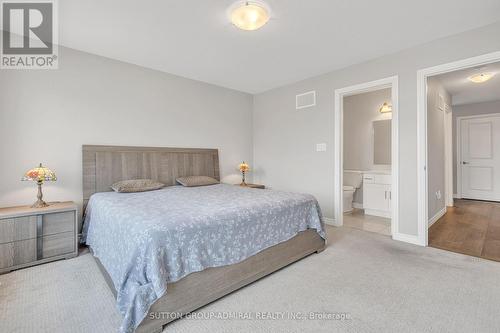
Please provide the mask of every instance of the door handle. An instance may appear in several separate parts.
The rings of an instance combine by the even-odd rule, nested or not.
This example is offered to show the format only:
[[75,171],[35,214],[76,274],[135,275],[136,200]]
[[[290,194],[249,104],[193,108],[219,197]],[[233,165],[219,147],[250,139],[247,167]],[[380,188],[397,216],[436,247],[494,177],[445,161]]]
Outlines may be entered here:
[[386,200],[387,198],[387,191],[384,191],[384,194]]
[[463,161],[462,162],[463,165],[469,164],[469,162]]

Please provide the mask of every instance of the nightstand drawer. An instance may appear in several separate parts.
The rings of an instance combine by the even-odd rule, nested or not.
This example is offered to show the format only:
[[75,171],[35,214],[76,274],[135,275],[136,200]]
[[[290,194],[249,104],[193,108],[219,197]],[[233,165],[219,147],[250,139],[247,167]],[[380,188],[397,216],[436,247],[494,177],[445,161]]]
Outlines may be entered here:
[[61,233],[66,232],[74,232],[75,225],[74,221],[75,221],[75,211],[70,211],[68,212],[55,213],[47,214],[43,215],[43,224],[42,222],[43,228],[42,235],[49,235]]
[[68,232],[38,238],[25,240],[2,244],[0,244],[0,269],[24,264],[61,255],[73,253],[75,252],[75,237],[73,232]]
[[[42,215],[35,215],[15,218],[3,219],[0,220],[0,244],[35,238],[38,236],[43,236],[67,232],[74,232],[75,226],[75,211],[68,211],[70,212],[53,213]],[[37,234],[37,225],[38,219],[41,219],[42,230],[41,234]]]
[[75,240],[75,236],[73,232],[67,232],[43,237],[42,246],[42,259],[48,258],[56,256],[70,253],[75,252],[75,248],[76,244]]
[[0,244],[13,242],[23,240],[35,238],[37,237],[37,216],[26,216],[24,217],[1,219],[0,222]]
[[25,240],[2,244],[0,244],[0,269],[24,264],[32,262],[37,260],[37,239],[29,239]]

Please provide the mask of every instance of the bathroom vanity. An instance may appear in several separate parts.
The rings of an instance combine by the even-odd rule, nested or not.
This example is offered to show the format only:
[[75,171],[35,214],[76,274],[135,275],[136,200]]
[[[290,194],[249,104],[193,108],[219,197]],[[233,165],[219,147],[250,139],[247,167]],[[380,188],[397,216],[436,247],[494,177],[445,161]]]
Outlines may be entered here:
[[391,201],[392,197],[391,192],[391,172],[382,170],[380,171],[371,171],[363,173],[363,206],[365,214],[389,218],[391,218]]

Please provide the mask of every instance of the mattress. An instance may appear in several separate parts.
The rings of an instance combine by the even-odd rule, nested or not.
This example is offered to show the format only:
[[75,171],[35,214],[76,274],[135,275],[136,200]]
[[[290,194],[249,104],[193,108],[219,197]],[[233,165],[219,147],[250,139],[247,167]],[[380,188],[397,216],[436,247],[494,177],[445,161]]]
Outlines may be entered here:
[[320,209],[316,199],[311,195],[247,188],[223,184],[199,187],[172,186],[160,190],[140,193],[125,193],[105,192],[92,195],[87,206],[82,241],[89,245],[108,273],[117,291],[117,306],[123,317],[121,332],[133,332],[147,314],[151,305],[166,293],[168,298],[167,284],[177,281],[191,273],[201,271],[207,268],[235,264],[265,249],[290,239],[305,229],[315,229],[321,237],[326,238]]

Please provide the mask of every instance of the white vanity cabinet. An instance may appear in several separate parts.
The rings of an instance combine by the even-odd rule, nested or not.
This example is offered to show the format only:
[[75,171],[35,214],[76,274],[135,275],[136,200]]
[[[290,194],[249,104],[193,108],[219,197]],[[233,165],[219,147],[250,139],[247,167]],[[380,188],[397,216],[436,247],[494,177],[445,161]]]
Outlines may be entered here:
[[386,173],[374,172],[363,173],[363,207],[366,215],[371,215],[389,218],[391,218],[391,201],[392,197],[391,190],[391,175]]

